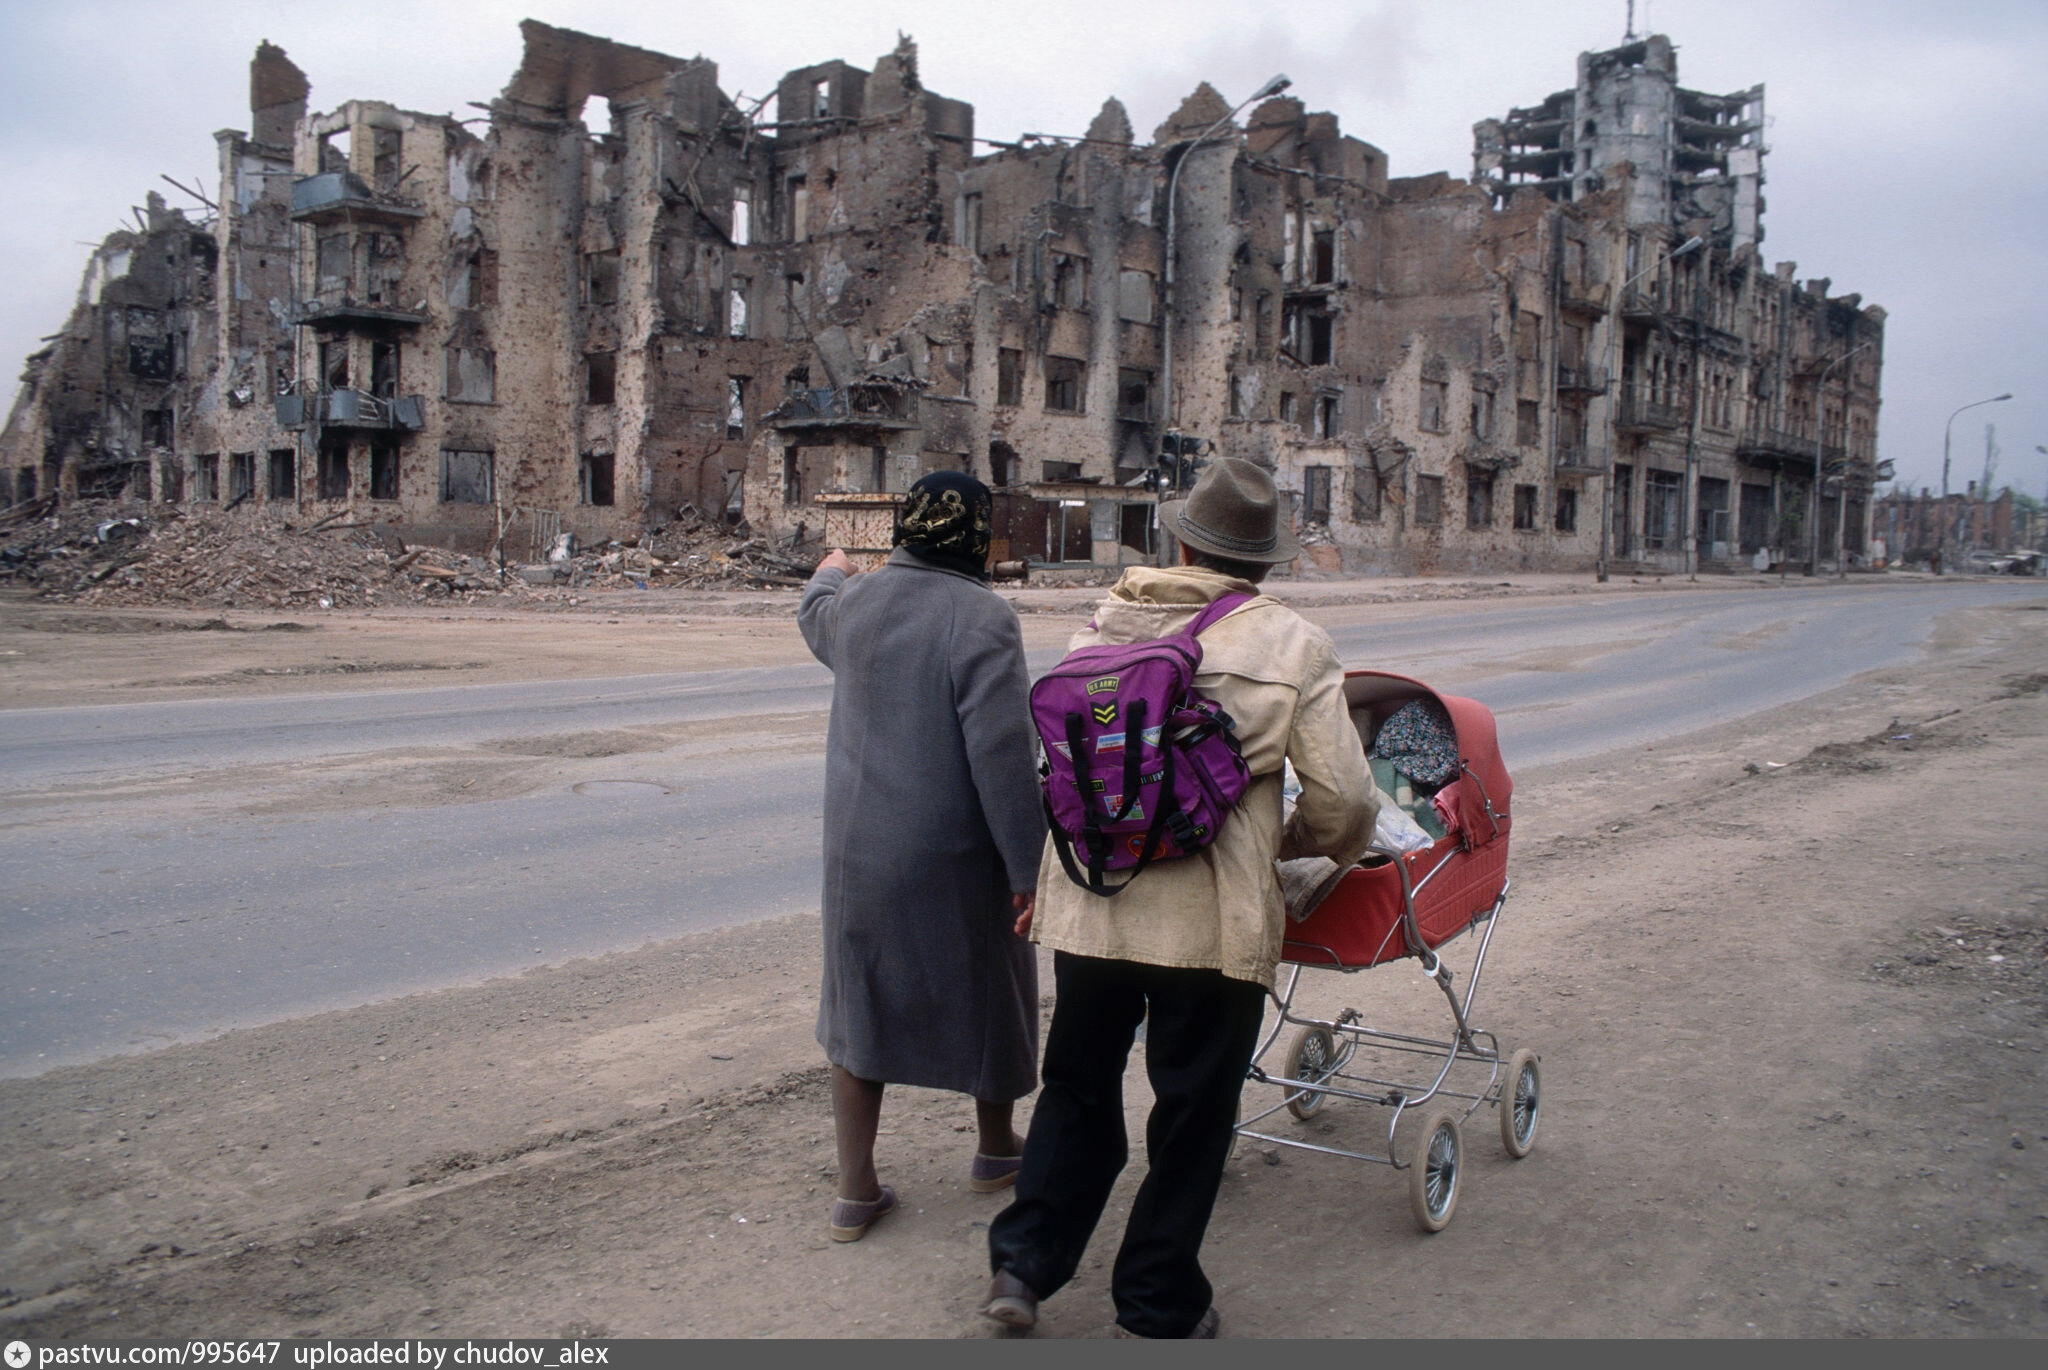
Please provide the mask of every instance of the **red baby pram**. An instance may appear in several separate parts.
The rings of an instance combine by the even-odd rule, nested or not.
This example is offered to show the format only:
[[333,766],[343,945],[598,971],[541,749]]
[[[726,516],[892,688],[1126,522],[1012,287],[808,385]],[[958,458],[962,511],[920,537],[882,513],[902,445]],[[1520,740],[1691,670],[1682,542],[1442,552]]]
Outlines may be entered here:
[[[1437,700],[1451,720],[1460,771],[1439,793],[1440,807],[1455,816],[1455,829],[1429,847],[1403,855],[1378,848],[1340,881],[1303,921],[1288,923],[1282,955],[1288,969],[1275,996],[1281,1011],[1253,1054],[1237,1137],[1409,1169],[1411,1203],[1418,1226],[1433,1233],[1448,1224],[1455,1208],[1463,1159],[1461,1122],[1483,1105],[1497,1108],[1503,1147],[1512,1158],[1527,1155],[1534,1143],[1540,1107],[1540,1059],[1527,1048],[1505,1055],[1493,1033],[1472,1025],[1471,1012],[1485,958],[1506,900],[1512,782],[1500,757],[1492,713],[1474,700],[1436,693],[1418,681],[1382,672],[1349,672],[1344,686],[1351,716],[1369,750],[1380,725],[1401,705],[1419,697]],[[1356,1008],[1324,1020],[1295,1011],[1303,967],[1352,972],[1413,957],[1447,1002],[1455,1030],[1446,1039],[1371,1027]],[[1351,1150],[1257,1128],[1283,1109],[1305,1123],[1334,1098],[1389,1108],[1385,1154]],[[1481,930],[1461,996],[1440,948],[1475,927]],[[1405,1112],[1441,1100],[1425,1117],[1404,1157],[1397,1151],[1396,1134]],[[1263,1064],[1287,1026],[1297,1028],[1277,1070]],[[1459,1066],[1478,1088],[1463,1091],[1449,1087]],[[1266,1107],[1251,1086],[1272,1086],[1280,1098]],[[1423,1070],[1400,1071],[1400,1061],[1421,1057]]]

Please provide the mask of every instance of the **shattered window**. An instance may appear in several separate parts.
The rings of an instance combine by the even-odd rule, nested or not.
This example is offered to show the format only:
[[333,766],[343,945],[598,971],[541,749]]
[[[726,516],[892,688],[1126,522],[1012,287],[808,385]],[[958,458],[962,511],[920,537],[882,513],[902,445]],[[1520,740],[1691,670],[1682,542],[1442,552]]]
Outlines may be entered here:
[[151,409],[143,411],[141,426],[141,445],[146,448],[168,448],[173,446],[173,411],[169,409]]
[[333,232],[322,235],[318,240],[316,250],[316,294],[324,297],[343,295],[351,284],[352,244],[347,232]]
[[254,490],[255,453],[251,452],[230,453],[228,498],[232,502],[239,502],[253,496]]
[[443,449],[440,494],[441,502],[487,504],[491,502],[493,482],[493,457],[491,452]]
[[1313,435],[1319,438],[1332,438],[1340,433],[1340,396],[1326,394],[1317,396],[1313,424]]
[[1289,424],[1298,424],[1298,407],[1296,394],[1292,392],[1282,392],[1279,399],[1278,416],[1281,422]]
[[[168,503],[182,502],[184,495],[184,470],[178,459],[172,457],[162,461],[159,466],[161,501]],[[25,502],[35,497],[35,471],[31,466],[18,470],[16,484],[17,502]]]
[[1555,531],[1566,533],[1576,532],[1576,490],[1567,488],[1558,488],[1555,492],[1555,504],[1553,524]]
[[1492,391],[1479,388],[1476,384],[1472,392],[1471,419],[1471,431],[1474,437],[1483,440],[1489,440],[1493,437],[1495,410],[1495,396]]
[[1126,367],[1119,369],[1118,418],[1126,420],[1148,423],[1151,419],[1152,373],[1146,370]]
[[1076,310],[1086,309],[1088,301],[1088,258],[1073,254],[1053,253],[1049,285],[1050,303],[1060,308]]
[[193,499],[199,502],[213,502],[219,500],[219,459],[217,454],[206,454],[194,458]]

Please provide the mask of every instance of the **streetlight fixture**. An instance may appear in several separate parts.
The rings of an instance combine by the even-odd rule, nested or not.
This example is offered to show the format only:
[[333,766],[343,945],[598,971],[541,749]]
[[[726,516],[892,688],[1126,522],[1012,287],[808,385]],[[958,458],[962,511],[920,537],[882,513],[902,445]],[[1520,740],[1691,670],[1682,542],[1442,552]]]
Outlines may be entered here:
[[[1596,579],[1604,584],[1609,578],[1610,546],[1615,474],[1615,449],[1618,433],[1618,393],[1609,402],[1607,443],[1598,559],[1596,566]],[[1655,273],[1670,262],[1694,252],[1706,244],[1703,236],[1691,236],[1663,258],[1624,280],[1617,291],[1608,328],[1606,379],[1620,391],[1615,365],[1622,299],[1629,288],[1644,277]]]
[[[1174,287],[1177,246],[1176,231],[1177,187],[1182,171],[1200,147],[1249,105],[1277,94],[1291,86],[1291,79],[1284,74],[1276,74],[1249,97],[1213,123],[1187,146],[1177,161],[1169,181],[1166,212],[1162,299],[1162,358],[1161,377],[1163,428],[1170,432],[1174,430],[1177,409],[1173,381]],[[1176,451],[1175,473],[1178,480],[1179,463]]]
[[[1851,349],[1827,364],[1823,369],[1816,387],[1816,397],[1813,481],[1809,522],[1809,577],[1818,577],[1819,508],[1823,481],[1823,447],[1825,424],[1825,390],[1829,374],[1848,359],[1873,345],[1875,340],[1869,340]],[[1846,480],[1840,504],[1844,519],[1846,504]],[[1848,400],[1845,394],[1845,415]]]
[[1973,408],[2011,400],[2014,396],[2009,392],[1961,406],[1950,415],[1944,430],[1944,456],[1942,472],[1942,527],[1937,552],[1941,557],[1941,574],[1946,574],[1952,558],[1942,554],[1947,553],[1953,538],[1955,520],[1950,518],[1946,503],[1949,493],[1950,469],[1950,445],[1953,421],[1961,413]]

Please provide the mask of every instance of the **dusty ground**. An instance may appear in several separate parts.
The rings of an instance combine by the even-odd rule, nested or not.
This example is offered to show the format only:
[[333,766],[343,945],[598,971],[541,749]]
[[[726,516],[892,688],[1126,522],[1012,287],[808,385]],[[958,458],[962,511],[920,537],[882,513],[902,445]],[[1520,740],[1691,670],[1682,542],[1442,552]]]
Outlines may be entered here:
[[[2048,879],[2038,838],[2048,749],[2048,612],[1957,614],[1936,665],[1875,675],[1811,704],[1663,746],[1517,777],[1514,886],[1480,996],[1480,1024],[1542,1053],[1547,1093],[1536,1153],[1521,1162],[1502,1157],[1489,1110],[1468,1119],[1466,1184],[1455,1222],[1432,1238],[1412,1229],[1401,1174],[1327,1156],[1243,1148],[1228,1177],[1206,1248],[1227,1335],[2040,1335],[2048,1254]],[[11,1335],[980,1335],[986,1224],[1003,1200],[967,1193],[968,1109],[950,1096],[898,1090],[885,1113],[882,1164],[907,1204],[858,1246],[833,1246],[821,1230],[832,1187],[829,1115],[810,1025],[816,982],[815,919],[797,919],[677,940],[637,951],[0,1084],[0,1329]],[[78,633],[0,615],[9,702],[277,688],[267,671],[333,661],[447,666],[429,679],[599,672],[628,652],[641,669],[792,659],[783,610],[623,634],[601,603],[536,635],[520,620],[328,620],[306,633],[150,631]],[[1444,1020],[1411,965],[1317,978],[1304,998],[1436,1032]],[[1046,1306],[1045,1336],[1107,1334],[1106,1266],[1132,1175],[1076,1284]],[[1301,1133],[1322,1142],[1370,1147],[1382,1116],[1335,1103]],[[1055,600],[1026,631],[1055,643],[1071,607]],[[358,688],[379,671],[335,669],[336,688]],[[1129,1088],[1134,1126],[1146,1099],[1140,1061]]]

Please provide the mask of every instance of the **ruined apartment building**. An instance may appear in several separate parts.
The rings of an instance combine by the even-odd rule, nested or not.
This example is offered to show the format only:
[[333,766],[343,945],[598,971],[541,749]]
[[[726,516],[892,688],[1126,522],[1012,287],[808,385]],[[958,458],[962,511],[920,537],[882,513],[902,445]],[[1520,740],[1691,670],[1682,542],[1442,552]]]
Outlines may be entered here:
[[1663,38],[1583,57],[1577,89],[1479,128],[1476,177],[1388,178],[1386,156],[1292,98],[1269,98],[1243,120],[1205,84],[1143,144],[1113,99],[1081,137],[976,140],[971,106],[924,90],[908,40],[867,71],[837,61],[789,72],[767,102],[741,104],[718,89],[717,68],[527,21],[523,64],[483,120],[421,114],[361,100],[313,115],[301,72],[267,43],[252,62],[252,133],[220,133],[221,202],[196,224],[152,198],[145,230],[112,235],[92,258],[71,324],[30,366],[0,449],[18,498],[44,491],[353,515],[470,546],[551,517],[588,539],[632,535],[692,506],[784,537],[883,546],[891,498],[930,469],[964,468],[999,486],[1006,552],[1055,568],[1098,568],[1166,558],[1153,509],[1187,467],[1161,453],[1247,457],[1275,471],[1318,567],[1366,571],[1581,569],[1600,559],[1603,506],[1617,558],[1672,563],[1692,526],[1707,564],[1781,543],[1804,507],[1817,431],[1850,548],[1863,536],[1883,313],[1760,268],[1760,91],[1718,98],[1681,91]]

